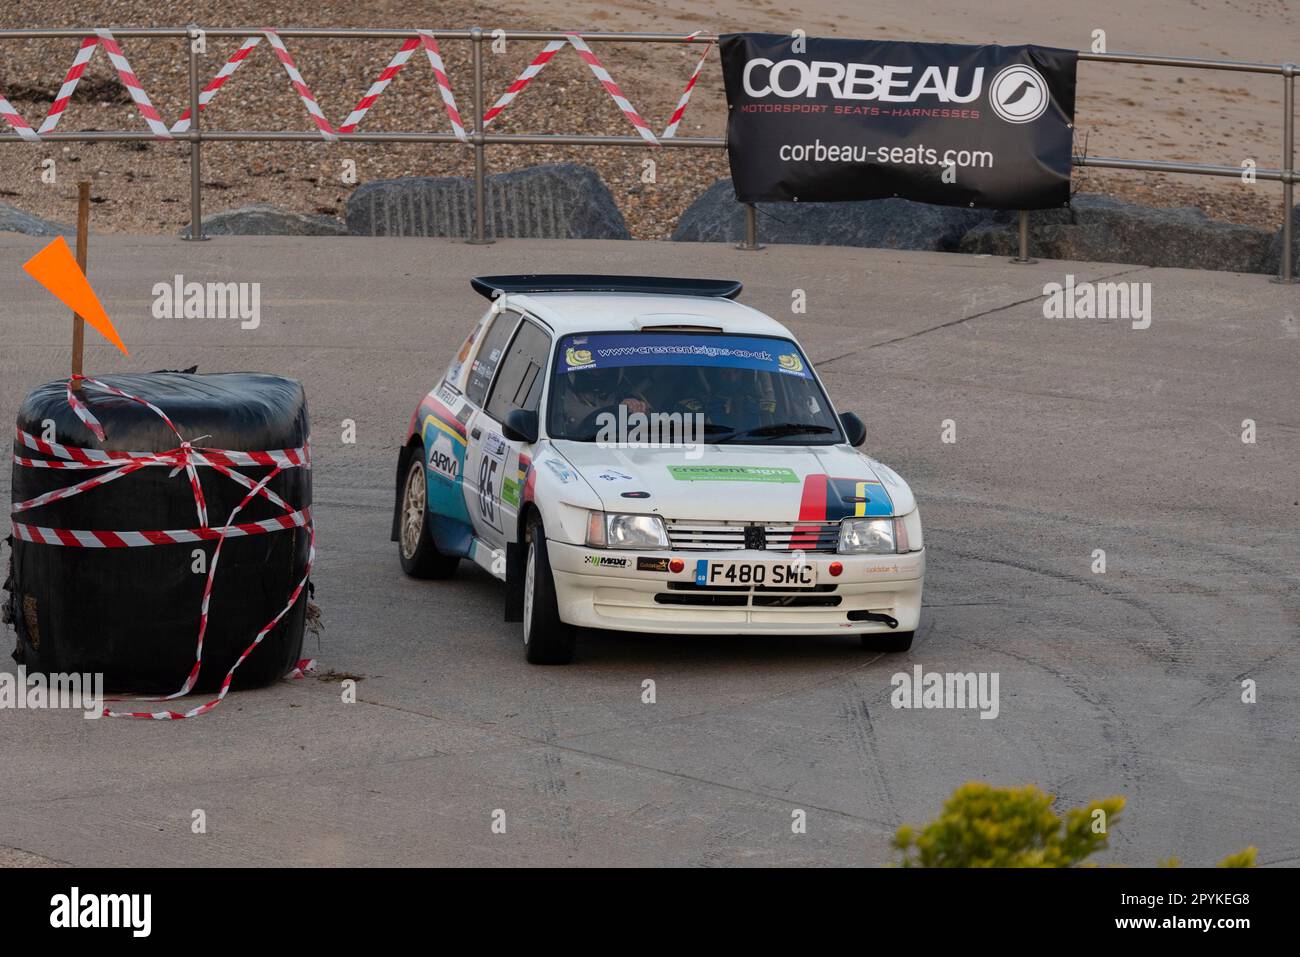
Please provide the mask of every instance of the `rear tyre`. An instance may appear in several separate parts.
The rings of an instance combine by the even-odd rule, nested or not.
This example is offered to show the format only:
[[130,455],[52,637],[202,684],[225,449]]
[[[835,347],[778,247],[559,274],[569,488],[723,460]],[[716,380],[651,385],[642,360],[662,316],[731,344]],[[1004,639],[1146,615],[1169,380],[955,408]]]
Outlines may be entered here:
[[861,643],[864,648],[874,651],[896,653],[909,651],[912,645],[915,634],[914,630],[909,632],[879,633],[865,634],[861,635]]
[[544,530],[540,517],[534,514],[528,522],[523,589],[523,636],[526,660],[533,664],[568,664],[574,656],[576,629],[560,619],[553,575],[549,561]]
[[424,579],[446,579],[453,575],[459,565],[459,557],[439,552],[431,536],[427,507],[427,483],[422,446],[416,446],[403,488],[401,525],[399,531],[399,557],[403,571],[409,576]]

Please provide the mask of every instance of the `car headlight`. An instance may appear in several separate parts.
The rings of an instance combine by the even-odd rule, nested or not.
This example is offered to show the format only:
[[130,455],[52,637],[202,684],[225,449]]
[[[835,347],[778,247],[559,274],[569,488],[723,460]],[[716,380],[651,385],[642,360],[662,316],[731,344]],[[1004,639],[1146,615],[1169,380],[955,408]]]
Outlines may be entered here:
[[667,548],[669,544],[662,519],[657,515],[607,513],[594,511],[589,513],[586,538],[586,545],[593,547],[624,549],[650,549]]
[[901,550],[906,550],[906,545],[899,541],[899,523],[893,518],[848,518],[841,521],[837,551],[842,554],[891,554]]

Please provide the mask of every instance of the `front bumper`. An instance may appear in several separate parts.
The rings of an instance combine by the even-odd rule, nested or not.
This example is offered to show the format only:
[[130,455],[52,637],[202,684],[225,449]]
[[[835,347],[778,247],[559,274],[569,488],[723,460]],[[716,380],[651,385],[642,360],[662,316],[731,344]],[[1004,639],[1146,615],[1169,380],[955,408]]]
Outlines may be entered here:
[[[730,550],[717,552],[621,551],[595,549],[548,540],[547,546],[555,582],[560,619],[572,625],[617,630],[693,634],[735,634],[748,633],[803,634],[885,633],[915,631],[919,623],[925,563],[925,550],[899,555],[866,555],[810,554],[805,560],[819,567],[817,589],[764,588],[723,589],[694,585],[697,560],[779,562],[782,554],[769,551]],[[686,566],[679,572],[637,570],[638,559],[665,559],[682,558]],[[880,621],[853,620],[853,612],[888,614],[899,621],[896,629]],[[843,574],[832,578],[828,569],[832,562],[841,562]],[[607,560],[597,566],[591,558]]]

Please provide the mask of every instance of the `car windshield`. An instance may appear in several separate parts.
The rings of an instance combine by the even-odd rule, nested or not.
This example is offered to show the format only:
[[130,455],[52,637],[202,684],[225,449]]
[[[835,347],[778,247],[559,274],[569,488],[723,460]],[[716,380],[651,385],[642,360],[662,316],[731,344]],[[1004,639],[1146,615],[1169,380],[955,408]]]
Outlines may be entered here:
[[553,438],[619,444],[731,443],[785,445],[832,444],[843,441],[839,424],[804,355],[792,341],[783,338],[670,331],[666,332],[593,333],[563,337],[557,349],[548,404],[548,432]]

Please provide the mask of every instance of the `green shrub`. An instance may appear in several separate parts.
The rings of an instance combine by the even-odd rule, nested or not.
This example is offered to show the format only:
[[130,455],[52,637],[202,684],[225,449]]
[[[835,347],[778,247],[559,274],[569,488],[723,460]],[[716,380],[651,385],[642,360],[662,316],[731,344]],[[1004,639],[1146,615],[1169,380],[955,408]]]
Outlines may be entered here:
[[[899,827],[892,844],[901,854],[900,867],[1067,867],[1081,865],[1093,854],[1107,848],[1107,832],[1118,820],[1126,799],[1117,796],[1091,802],[1088,806],[1067,811],[1062,819],[1052,809],[1054,798],[1031,785],[1021,788],[996,788],[981,782],[970,782],[957,789],[945,804],[939,817],[919,831],[909,826]],[[1254,867],[1257,851],[1252,846],[1219,862],[1221,867]],[[1176,858],[1163,866],[1178,866]]]

